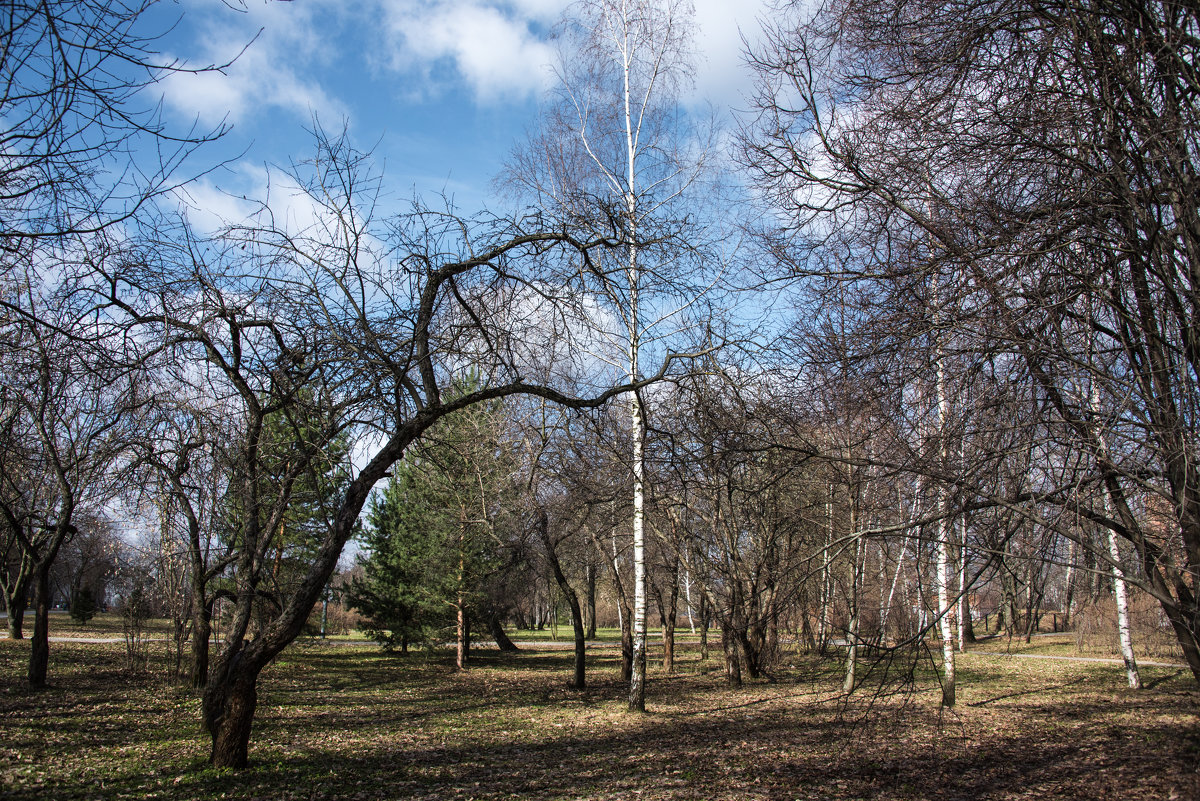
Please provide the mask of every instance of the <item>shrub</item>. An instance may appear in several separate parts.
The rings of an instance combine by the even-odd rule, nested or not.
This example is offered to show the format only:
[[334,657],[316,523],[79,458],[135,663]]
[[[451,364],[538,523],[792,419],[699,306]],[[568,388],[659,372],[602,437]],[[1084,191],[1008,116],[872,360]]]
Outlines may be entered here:
[[97,607],[93,591],[89,588],[82,588],[73,593],[70,605],[70,615],[73,621],[80,625],[84,625],[95,616]]

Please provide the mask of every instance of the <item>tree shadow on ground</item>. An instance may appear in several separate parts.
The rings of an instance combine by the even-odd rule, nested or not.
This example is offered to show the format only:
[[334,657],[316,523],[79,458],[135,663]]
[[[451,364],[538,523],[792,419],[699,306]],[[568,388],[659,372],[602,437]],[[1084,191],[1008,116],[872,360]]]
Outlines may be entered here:
[[[1200,697],[1192,690],[1131,694],[1102,674],[1055,666],[1033,691],[1017,692],[1030,677],[990,665],[963,672],[977,682],[958,711],[939,711],[927,681],[923,696],[840,698],[827,679],[811,680],[802,672],[732,691],[700,671],[652,680],[649,716],[622,713],[625,685],[617,680],[615,663],[601,658],[589,691],[575,692],[565,688],[565,657],[534,653],[488,656],[466,675],[454,675],[443,662],[341,655],[331,651],[281,663],[263,691],[249,770],[215,771],[202,762],[207,746],[194,717],[181,726],[149,725],[134,703],[132,728],[102,703],[114,688],[80,678],[74,692],[38,712],[38,699],[8,692],[1,697],[5,715],[17,708],[35,720],[3,723],[0,734],[21,733],[23,747],[35,752],[49,727],[72,721],[82,729],[70,742],[95,753],[146,752],[144,759],[76,767],[46,764],[45,781],[6,778],[0,796],[25,801],[44,798],[483,799],[836,799],[1172,798],[1200,798],[1196,769],[1200,753]],[[62,746],[38,752],[45,761],[86,758]],[[971,706],[972,691],[988,701],[984,707]],[[146,687],[145,704],[163,703]],[[9,762],[16,746],[7,741],[2,747]]]

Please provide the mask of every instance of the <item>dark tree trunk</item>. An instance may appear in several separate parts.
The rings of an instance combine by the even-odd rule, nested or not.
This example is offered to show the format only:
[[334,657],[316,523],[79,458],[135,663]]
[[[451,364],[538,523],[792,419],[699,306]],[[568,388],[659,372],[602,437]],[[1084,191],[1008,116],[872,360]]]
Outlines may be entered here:
[[740,647],[746,669],[751,679],[761,678],[761,646],[757,644],[758,638],[751,639],[744,628],[739,628],[735,635],[736,643]]
[[34,578],[34,610],[35,614],[27,676],[30,687],[39,688],[46,686],[49,654],[48,639],[49,614],[51,589],[49,563],[37,568]]
[[622,651],[622,682],[628,682],[632,680],[633,670],[633,644],[632,611],[622,603],[621,647]]
[[5,606],[8,614],[7,621],[7,627],[8,635],[11,640],[20,640],[24,638],[24,617],[29,601],[28,595],[29,585],[32,574],[31,567],[27,557],[21,554],[17,575],[13,576],[11,584],[5,584]]
[[710,620],[710,611],[706,594],[702,595],[700,602],[700,619],[701,623],[700,634],[700,658],[702,662],[706,661],[709,657],[709,646],[708,639]]
[[202,689],[207,685],[211,634],[211,611],[206,603],[199,603],[193,622],[192,660],[190,682],[191,686],[196,689]]
[[739,649],[728,621],[722,621],[722,646],[725,659],[726,677],[729,684],[736,687],[741,686],[743,682],[740,657],[738,653]]
[[586,575],[587,625],[586,638],[593,641],[596,637],[596,567],[589,563],[586,567]]
[[205,689],[202,705],[205,725],[212,739],[211,764],[216,767],[241,769],[248,765],[248,747],[257,701],[256,682],[262,668],[270,659],[252,659],[246,655],[252,649],[243,644],[237,651],[233,652],[217,666],[216,674]]
[[550,535],[548,515],[544,509],[539,509],[538,528],[548,561],[560,591],[567,601],[571,614],[574,638],[574,676],[571,686],[580,690],[586,688],[585,663],[586,647],[585,642],[586,636],[581,606],[578,595],[570,584],[563,570],[555,548],[555,544]]
[[965,596],[963,604],[963,617],[962,624],[964,632],[963,637],[965,643],[974,643],[978,641],[974,630],[971,614],[971,608],[969,600],[969,596]]
[[519,650],[518,646],[508,637],[504,629],[498,613],[493,608],[488,615],[488,623],[489,631],[501,652],[515,652]]
[[[1002,600],[999,612],[1002,618],[1005,633],[1011,638],[1016,622],[1016,595],[1015,580],[1010,571],[1005,570],[1002,580]],[[997,623],[999,634],[1001,619],[999,615]]]
[[662,598],[656,592],[656,597],[659,602],[659,611],[662,624],[662,638],[664,650],[663,661],[663,669],[668,674],[674,673],[675,664],[675,632],[677,620],[678,594],[678,570],[676,570],[675,579],[668,593],[664,603]]
[[12,640],[20,640],[24,638],[23,624],[26,607],[24,600],[18,605],[11,603],[8,606],[8,612],[7,627],[8,637]]
[[586,634],[581,611],[577,599],[571,597],[569,601],[571,610],[574,633],[574,672],[572,687],[578,690],[586,689]]

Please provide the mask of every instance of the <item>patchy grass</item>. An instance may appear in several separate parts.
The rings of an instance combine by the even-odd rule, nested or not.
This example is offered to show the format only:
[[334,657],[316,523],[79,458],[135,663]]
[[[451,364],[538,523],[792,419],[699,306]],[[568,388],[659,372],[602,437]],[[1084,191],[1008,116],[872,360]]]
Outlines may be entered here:
[[[115,612],[99,612],[88,622],[81,624],[73,620],[66,610],[52,610],[49,617],[49,635],[55,637],[109,638],[121,639],[123,635],[123,621],[121,615]],[[171,622],[165,619],[149,619],[143,623],[143,635],[150,637],[167,637],[171,630]],[[24,616],[23,631],[25,639],[31,636],[34,628],[34,613],[29,609]]]
[[[1059,633],[1046,633],[1033,636],[1028,643],[1023,636],[1009,638],[1003,635],[980,637],[978,641],[970,646],[969,650],[981,653],[998,653],[1018,655],[1032,655],[1119,660],[1121,656],[1119,646],[1114,637],[1112,642],[1093,642],[1086,648],[1081,648],[1078,636],[1072,632]],[[1164,648],[1158,639],[1140,637],[1134,640],[1135,659],[1142,661],[1165,662],[1183,664],[1184,658],[1176,642],[1169,648]]]
[[[970,645],[968,650],[985,653],[1022,654],[1064,656],[1081,656],[1073,633],[1054,633],[1034,635],[1027,644],[1024,636],[1007,637],[1003,634],[979,637],[976,643]],[[1108,654],[1096,654],[1101,658],[1107,658]]]
[[[511,639],[518,642],[543,641],[573,643],[574,635],[572,625],[568,621],[565,625],[561,623],[556,628],[548,626],[542,629],[520,629],[507,632]],[[620,628],[614,628],[598,627],[596,633],[596,637],[591,642],[600,642],[619,643],[621,636]]]
[[967,654],[960,659],[958,707],[944,712],[928,654],[908,653],[873,668],[850,700],[840,694],[839,665],[799,656],[790,657],[771,680],[728,689],[716,658],[704,663],[688,648],[674,676],[651,673],[647,716],[625,713],[625,686],[617,680],[617,649],[607,645],[593,649],[588,691],[569,690],[570,654],[556,648],[526,648],[513,656],[482,649],[468,674],[454,674],[448,654],[387,656],[368,648],[308,642],[293,646],[263,675],[249,770],[237,772],[211,770],[195,694],[167,685],[158,674],[129,674],[119,646],[68,643],[52,645],[51,688],[34,694],[21,685],[28,643],[2,641],[0,647],[0,795],[13,800],[119,798],[218,799],[532,798],[543,799],[993,799],[1038,798],[1183,799],[1200,797],[1200,696],[1186,671],[1149,668],[1143,672],[1152,689],[1135,693],[1123,687],[1123,671],[1110,665]]

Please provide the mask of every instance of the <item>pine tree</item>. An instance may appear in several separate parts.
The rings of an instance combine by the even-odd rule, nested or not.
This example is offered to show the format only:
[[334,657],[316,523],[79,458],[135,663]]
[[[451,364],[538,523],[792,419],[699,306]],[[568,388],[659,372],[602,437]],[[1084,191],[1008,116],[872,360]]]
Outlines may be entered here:
[[505,568],[503,528],[512,517],[512,481],[514,458],[502,435],[504,412],[501,403],[490,403],[454,414],[437,426],[397,464],[384,493],[371,503],[363,541],[369,554],[363,563],[365,573],[348,590],[349,603],[368,618],[364,630],[388,649],[398,647],[405,653],[410,644],[426,643],[435,636],[453,637],[458,643],[457,666],[465,667],[472,619],[480,619],[488,602],[488,582]]
[[372,500],[362,541],[370,555],[363,562],[364,574],[347,589],[348,602],[367,618],[362,630],[389,650],[397,647],[406,654],[410,645],[426,643],[434,633],[449,622],[449,598],[453,592],[453,576],[449,545],[454,537],[453,522],[429,477],[427,465],[416,459],[405,459],[396,465],[393,476],[381,495]]

